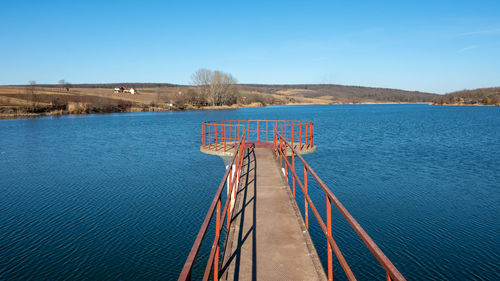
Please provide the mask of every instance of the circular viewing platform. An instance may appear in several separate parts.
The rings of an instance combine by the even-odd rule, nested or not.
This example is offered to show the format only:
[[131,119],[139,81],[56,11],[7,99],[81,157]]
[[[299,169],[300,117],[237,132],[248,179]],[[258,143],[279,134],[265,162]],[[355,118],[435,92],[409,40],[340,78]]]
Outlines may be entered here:
[[[285,120],[220,120],[216,121],[207,121],[202,123],[202,144],[199,150],[204,153],[221,156],[233,156],[235,149],[242,138],[245,136],[244,147],[267,148],[273,148],[281,139],[287,141],[295,150],[298,154],[307,154],[316,151],[316,147],[314,144],[314,126],[313,122],[307,121]],[[290,149],[286,154],[291,156],[292,152]]]

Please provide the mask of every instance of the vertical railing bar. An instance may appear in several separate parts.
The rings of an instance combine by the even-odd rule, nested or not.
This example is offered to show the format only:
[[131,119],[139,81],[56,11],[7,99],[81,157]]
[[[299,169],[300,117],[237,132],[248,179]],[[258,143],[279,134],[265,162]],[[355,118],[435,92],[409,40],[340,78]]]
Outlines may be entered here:
[[292,175],[293,187],[293,195],[294,199],[296,195],[295,181],[295,177],[293,175],[295,172],[295,154],[293,150],[292,152],[292,167],[293,171]]
[[299,148],[301,151],[302,147],[302,121],[300,121],[299,130],[300,131],[299,134]]
[[268,120],[266,120],[266,141],[268,141],[269,140],[268,135]]
[[259,121],[257,121],[257,141],[259,141],[260,137],[260,130]]
[[[327,234],[332,237],[333,237],[332,232],[332,228],[331,207],[331,201],[327,194],[325,194],[326,196],[326,202],[327,222]],[[327,245],[328,265],[328,280],[331,281],[333,280],[333,266],[332,249],[330,244],[327,240]]]
[[[220,211],[221,199],[219,198],[217,203],[216,220],[216,235],[215,239],[218,240],[219,240],[220,236]],[[214,274],[214,280],[218,280],[219,270],[219,243],[217,243],[216,248],[216,250],[214,260],[214,271],[213,276]]]
[[287,147],[285,143],[284,146],[284,158],[285,162],[284,160],[285,172],[285,178],[288,183],[288,168],[290,167],[288,167],[286,159],[287,155]]
[[307,170],[305,164],[304,167],[304,202],[305,206],[304,210],[305,214],[305,222],[307,230],[309,228],[308,215],[308,206],[307,199],[306,199],[308,195],[308,187],[307,174]]
[[225,200],[230,200],[229,203],[230,204],[228,208],[227,217],[227,223],[226,225],[228,230],[229,230],[231,214],[231,206],[233,193],[232,195],[233,188],[232,185],[232,177],[233,169],[231,164],[229,168],[228,186],[228,198]]

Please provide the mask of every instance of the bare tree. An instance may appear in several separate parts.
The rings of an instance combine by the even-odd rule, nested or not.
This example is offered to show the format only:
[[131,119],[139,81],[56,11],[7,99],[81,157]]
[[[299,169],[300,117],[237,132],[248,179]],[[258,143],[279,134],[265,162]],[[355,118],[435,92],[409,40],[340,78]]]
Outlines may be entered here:
[[159,105],[161,102],[161,95],[160,90],[158,87],[156,90],[156,100],[155,105],[158,106],[159,106]]
[[227,104],[232,104],[236,102],[237,87],[236,86],[237,80],[231,75],[217,70],[213,71],[206,69],[200,69],[192,75],[192,81],[194,85],[198,86],[200,93],[201,98],[206,96],[213,106],[217,106]]
[[186,93],[186,101],[190,104],[194,106],[200,106],[204,104],[205,104],[204,98],[198,93],[195,89],[189,88],[187,92]]
[[220,71],[214,71],[213,74],[211,83],[213,88],[212,96],[217,100],[217,105],[230,105],[236,102],[237,91],[236,84],[236,79],[230,74],[225,73]]
[[191,79],[194,85],[198,87],[200,94],[200,96],[209,98],[210,88],[210,84],[212,73],[212,71],[207,69],[199,69],[199,70],[192,74]]
[[64,90],[66,87],[66,81],[63,79],[61,79],[60,81],[59,79],[59,83],[61,90]]
[[69,91],[69,90],[71,86],[72,85],[63,79],[61,79],[60,81],[59,79],[59,84],[61,88],[61,90],[64,90]]
[[33,109],[34,108],[38,106],[39,99],[36,90],[37,92],[36,85],[36,81],[31,80],[29,83],[29,84],[26,89],[26,93],[28,97],[28,100],[30,100],[32,104]]

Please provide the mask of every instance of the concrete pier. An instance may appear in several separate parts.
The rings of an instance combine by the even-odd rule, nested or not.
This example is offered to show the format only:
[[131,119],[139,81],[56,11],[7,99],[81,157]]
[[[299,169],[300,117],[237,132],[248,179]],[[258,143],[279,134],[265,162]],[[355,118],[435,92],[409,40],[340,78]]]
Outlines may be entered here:
[[233,212],[220,274],[222,280],[326,280],[326,276],[305,225],[289,186],[280,170],[278,162],[273,159],[274,155],[272,150],[268,148],[250,148],[242,170],[242,175],[237,197]]

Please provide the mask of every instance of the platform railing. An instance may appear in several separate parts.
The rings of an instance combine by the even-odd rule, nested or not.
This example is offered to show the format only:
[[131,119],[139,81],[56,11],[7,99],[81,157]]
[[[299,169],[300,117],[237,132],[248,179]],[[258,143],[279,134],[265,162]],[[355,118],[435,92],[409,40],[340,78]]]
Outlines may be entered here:
[[236,146],[239,139],[244,135],[246,135],[245,127],[244,125],[230,124],[214,123],[206,124],[207,122],[202,123],[202,144],[203,148],[208,149],[212,149],[216,150],[223,149],[224,152],[230,149],[234,149]]
[[[234,200],[236,200],[237,190],[243,162],[246,154],[247,148],[245,147],[246,139],[246,132],[244,132],[238,142],[235,148],[235,152],[221,181],[214,198],[210,206],[200,229],[181,272],[179,276],[178,280],[191,280],[192,269],[199,252],[205,236],[207,233],[209,226],[214,214],[216,219],[215,226],[215,235],[211,250],[209,255],[202,280],[208,280],[213,267],[213,280],[219,280],[219,259],[221,231],[224,225],[224,218],[227,217],[226,224],[226,228],[229,229],[231,221],[230,219]],[[227,182],[228,193],[221,213],[221,207],[222,193]]]
[[288,141],[296,145],[298,149],[304,149],[314,146],[314,123],[310,121],[288,120],[220,120],[216,121],[208,121],[202,123],[202,148],[207,149],[222,150],[226,151],[234,147],[238,139],[245,133],[247,142],[259,143],[266,142],[270,143],[274,141],[273,134],[274,129],[278,127],[283,129],[283,137]]
[[[292,173],[292,185],[291,185],[293,197],[295,198],[296,182],[302,191],[304,196],[304,219],[307,230],[309,227],[309,208],[311,209],[327,239],[328,280],[333,280],[333,268],[332,249],[335,254],[349,281],[356,280],[356,278],[344,257],[332,235],[332,214],[331,208],[332,202],[339,211],[385,270],[387,281],[401,281],[406,280],[382,251],[360,225],[352,216],[327,186],[319,177],[288,140],[283,137],[284,128],[277,126],[274,130],[274,148],[276,155],[276,160],[278,160],[286,178],[288,178],[288,173]],[[326,201],[326,216],[327,220],[325,224],[309,195],[308,190],[308,174],[312,177],[325,193]],[[295,169],[295,160],[296,156],[302,163],[304,168],[303,175],[303,183],[299,178]],[[287,158],[291,157],[291,163]],[[287,150],[292,152],[287,154]]]

